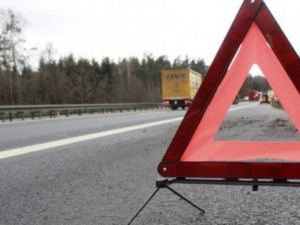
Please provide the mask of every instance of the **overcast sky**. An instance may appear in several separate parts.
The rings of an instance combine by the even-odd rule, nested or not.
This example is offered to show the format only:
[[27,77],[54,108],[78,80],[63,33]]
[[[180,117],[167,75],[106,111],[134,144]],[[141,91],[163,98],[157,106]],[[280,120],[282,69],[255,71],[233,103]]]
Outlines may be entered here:
[[[27,23],[24,29],[27,48],[37,47],[37,50],[31,53],[32,58],[40,57],[47,43],[51,43],[56,51],[56,58],[63,57],[71,53],[77,58],[82,57],[90,59],[94,58],[99,61],[104,57],[109,57],[116,61],[120,58],[134,56],[142,58],[144,53],[152,53],[155,57],[166,55],[171,61],[178,56],[183,57],[187,55],[191,58],[203,58],[208,65],[211,63],[241,5],[244,0],[119,0],[13,0],[1,1],[1,9],[12,9],[15,13],[20,14],[26,19]],[[294,0],[265,0],[265,2],[297,52],[300,53],[300,1]]]

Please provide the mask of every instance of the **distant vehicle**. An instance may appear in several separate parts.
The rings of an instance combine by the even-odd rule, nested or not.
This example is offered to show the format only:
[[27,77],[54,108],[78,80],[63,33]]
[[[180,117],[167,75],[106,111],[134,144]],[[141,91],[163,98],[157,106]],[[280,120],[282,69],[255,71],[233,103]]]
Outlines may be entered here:
[[270,101],[270,98],[268,94],[267,93],[263,93],[260,98],[260,104],[264,103],[268,103],[269,105]]
[[179,106],[183,109],[190,106],[198,89],[202,82],[202,75],[188,68],[183,69],[175,69],[163,70],[161,71],[162,89],[162,100],[163,104],[170,106],[172,110],[176,110]]
[[260,98],[260,103],[270,103],[274,101],[275,99],[275,95],[273,90],[269,90],[267,91],[262,93],[262,94]]
[[275,95],[274,91],[272,90],[268,90],[267,93],[268,94],[270,103],[273,102],[274,102],[276,96]]
[[251,101],[258,101],[260,99],[261,93],[261,92],[254,90],[250,90],[248,93],[248,100]]
[[250,100],[249,99],[248,95],[247,97],[246,95],[243,100],[246,101]]

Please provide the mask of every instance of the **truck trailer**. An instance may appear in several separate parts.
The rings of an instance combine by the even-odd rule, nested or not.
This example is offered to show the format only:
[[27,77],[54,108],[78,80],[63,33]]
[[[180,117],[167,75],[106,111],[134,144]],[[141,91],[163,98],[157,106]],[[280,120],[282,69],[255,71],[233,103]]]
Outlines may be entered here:
[[258,101],[260,98],[261,94],[262,93],[256,90],[249,90],[248,95],[248,100],[251,101]]
[[163,104],[170,106],[173,111],[180,107],[183,109],[186,107],[189,107],[198,89],[202,82],[202,75],[199,73],[188,68],[182,69],[170,69],[161,71],[162,89],[162,98]]

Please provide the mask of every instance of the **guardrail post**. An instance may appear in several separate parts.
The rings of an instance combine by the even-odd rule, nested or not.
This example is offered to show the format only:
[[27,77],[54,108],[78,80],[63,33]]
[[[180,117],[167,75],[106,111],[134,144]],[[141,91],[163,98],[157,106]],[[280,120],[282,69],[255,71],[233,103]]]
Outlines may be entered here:
[[5,122],[5,113],[1,113],[2,121],[3,122]]
[[9,112],[9,120],[12,121],[13,119],[12,112]]

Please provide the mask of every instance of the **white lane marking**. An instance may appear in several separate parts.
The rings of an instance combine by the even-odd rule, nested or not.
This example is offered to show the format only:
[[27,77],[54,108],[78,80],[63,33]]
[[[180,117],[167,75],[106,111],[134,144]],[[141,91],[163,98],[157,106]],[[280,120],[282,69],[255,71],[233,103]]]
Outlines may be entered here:
[[178,117],[176,118],[170,119],[154,122],[132,126],[116,129],[100,132],[92,134],[84,135],[60,140],[39,144],[23,147],[7,150],[1,151],[0,154],[0,159],[3,159],[15,156],[31,153],[48,149],[76,143],[94,139],[108,136],[112,135],[119,134],[140,129],[152,127],[161,125],[174,122],[180,121],[184,118],[182,117]]
[[228,110],[231,111],[247,108],[256,106],[259,104],[251,104],[249,105],[242,106],[231,108]]
[[147,116],[152,114],[155,115],[162,114],[166,114],[167,112],[168,111],[165,111],[161,112],[154,112],[140,113],[136,115],[141,116]]

